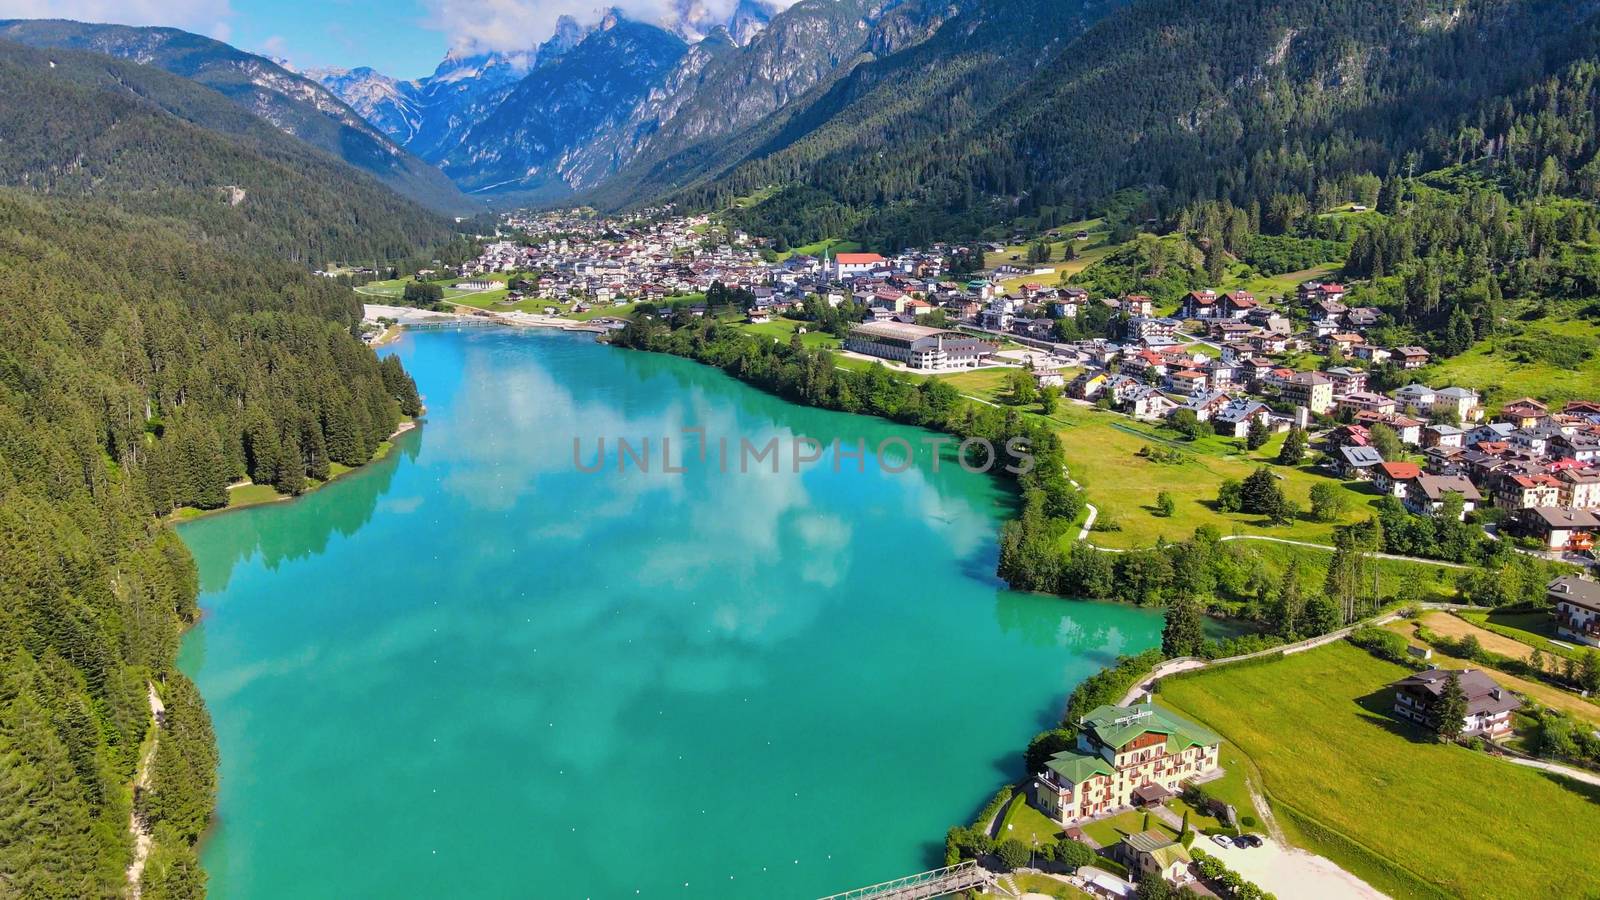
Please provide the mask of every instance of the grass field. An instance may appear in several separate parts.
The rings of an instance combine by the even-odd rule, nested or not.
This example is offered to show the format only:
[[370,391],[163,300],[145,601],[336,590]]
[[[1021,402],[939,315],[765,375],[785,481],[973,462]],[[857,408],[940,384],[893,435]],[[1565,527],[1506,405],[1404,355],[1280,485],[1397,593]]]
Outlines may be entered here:
[[1215,729],[1247,755],[1260,774],[1273,809],[1295,843],[1327,856],[1391,896],[1541,897],[1591,896],[1600,891],[1600,871],[1593,868],[1589,837],[1600,825],[1600,793],[1462,747],[1441,745],[1416,728],[1388,715],[1393,694],[1384,687],[1408,671],[1341,642],[1268,663],[1228,667],[1163,682],[1162,701]]
[[1226,279],[1219,291],[1245,290],[1254,294],[1260,299],[1273,296],[1293,298],[1298,285],[1309,280],[1328,280],[1343,267],[1343,260],[1329,262],[1305,270],[1273,276],[1248,276],[1237,274]]
[[787,251],[778,252],[776,256],[779,261],[798,255],[819,257],[826,251],[830,256],[840,253],[860,252],[863,248],[858,242],[833,238],[828,238],[792,248]]
[[[1365,482],[1341,482],[1310,466],[1290,467],[1277,465],[1275,459],[1286,435],[1277,435],[1256,451],[1245,450],[1243,439],[1213,436],[1189,442],[1170,431],[1114,413],[1063,399],[1052,416],[1043,417],[1037,405],[1030,406],[1031,414],[1047,420],[1060,435],[1071,476],[1083,485],[1090,499],[1101,511],[1102,521],[1116,521],[1121,530],[1095,533],[1093,542],[1110,548],[1148,547],[1159,537],[1186,539],[1198,526],[1210,524],[1225,534],[1252,534],[1329,544],[1334,526],[1366,518],[1372,514],[1380,498]],[[1302,516],[1288,526],[1271,526],[1261,516],[1222,512],[1213,507],[1219,488],[1226,479],[1243,479],[1260,465],[1268,465],[1281,479],[1286,495],[1302,507]],[[939,376],[968,395],[1003,404],[1010,370],[994,369]],[[1341,485],[1348,511],[1338,522],[1314,522],[1309,516],[1311,486],[1321,481]],[[1181,463],[1153,462],[1138,454],[1146,446],[1176,449],[1185,456]],[[1155,500],[1161,490],[1173,495],[1176,513],[1167,519],[1156,515]]]
[[735,326],[751,334],[775,340],[787,344],[795,332],[803,326],[809,330],[800,337],[806,349],[838,351],[843,343],[830,333],[811,331],[809,323],[781,317],[765,323],[741,323]]
[[[1531,396],[1552,402],[1594,398],[1600,377],[1600,354],[1596,354],[1575,368],[1567,368],[1545,361],[1524,361],[1499,339],[1477,343],[1471,350],[1419,371],[1419,377],[1424,383],[1439,385],[1452,384],[1473,388],[1483,393],[1485,405],[1491,408],[1523,396]],[[1520,339],[1534,341],[1542,334],[1600,340],[1600,325],[1581,319],[1552,316],[1529,323]]]
[[[1096,532],[1094,542],[1109,547],[1141,547],[1153,544],[1158,537],[1184,538],[1203,525],[1213,525],[1224,534],[1255,534],[1329,544],[1334,526],[1369,516],[1379,497],[1364,484],[1339,482],[1306,466],[1286,467],[1273,462],[1283,439],[1280,435],[1256,451],[1245,451],[1242,440],[1214,437],[1192,442],[1178,440],[1173,433],[1106,412],[1074,404],[1063,404],[1052,418],[1061,439],[1071,475],[1084,486],[1091,501],[1101,510],[1102,521],[1114,521],[1121,530]],[[1280,479],[1286,496],[1302,506],[1302,516],[1287,526],[1271,526],[1262,516],[1219,511],[1213,503],[1224,480],[1242,480],[1260,465],[1268,465]],[[1339,484],[1346,496],[1348,511],[1338,522],[1313,522],[1308,515],[1310,487],[1320,482]],[[1155,462],[1138,455],[1147,446],[1175,449],[1184,455],[1181,462]],[[1156,516],[1155,500],[1161,490],[1171,495],[1177,507],[1171,517]]]
[[1540,650],[1545,653],[1581,660],[1584,650],[1558,637],[1553,616],[1548,610],[1517,611],[1511,610],[1495,610],[1488,612],[1461,612],[1456,615],[1473,624]]
[[[1440,565],[1418,562],[1374,558],[1369,563],[1377,574],[1373,593],[1380,597],[1394,596],[1407,578],[1418,578],[1423,592],[1420,599],[1425,602],[1454,602],[1458,596],[1455,581],[1458,571]],[[1333,556],[1332,551],[1260,541],[1249,541],[1242,544],[1263,561],[1270,577],[1276,582],[1292,562],[1298,562],[1301,591],[1308,596],[1323,591],[1327,569]]]

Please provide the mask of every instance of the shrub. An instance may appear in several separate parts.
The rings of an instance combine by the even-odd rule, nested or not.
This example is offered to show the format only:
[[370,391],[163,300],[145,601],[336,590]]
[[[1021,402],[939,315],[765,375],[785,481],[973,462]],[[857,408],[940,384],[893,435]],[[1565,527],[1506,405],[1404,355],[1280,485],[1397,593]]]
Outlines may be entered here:
[[1384,629],[1371,626],[1366,626],[1353,631],[1349,637],[1350,642],[1379,658],[1402,664],[1409,665],[1412,661],[1407,652],[1408,643],[1404,637],[1398,634]]
[[1098,855],[1094,849],[1083,843],[1072,839],[1062,839],[1055,845],[1054,856],[1056,861],[1066,867],[1069,872],[1075,872],[1083,866],[1092,865],[1096,863]]
[[1027,866],[1031,859],[1030,849],[1017,838],[1009,838],[1000,842],[995,849],[995,854],[1001,864],[1008,870],[1013,870]]

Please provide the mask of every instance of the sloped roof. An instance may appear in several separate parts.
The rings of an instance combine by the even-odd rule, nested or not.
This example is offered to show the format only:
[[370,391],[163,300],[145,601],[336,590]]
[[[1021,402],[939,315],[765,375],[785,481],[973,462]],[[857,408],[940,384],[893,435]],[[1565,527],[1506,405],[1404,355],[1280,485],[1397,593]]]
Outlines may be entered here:
[[1151,703],[1123,707],[1106,705],[1098,707],[1083,718],[1082,723],[1100,742],[1108,746],[1120,748],[1141,735],[1152,732],[1167,735],[1169,748],[1181,749],[1188,746],[1207,746],[1220,743],[1220,737],[1208,729]]
[[1098,755],[1082,753],[1076,750],[1065,750],[1052,755],[1044,766],[1060,775],[1067,781],[1073,784],[1078,784],[1098,775],[1111,776],[1115,773],[1112,765]]

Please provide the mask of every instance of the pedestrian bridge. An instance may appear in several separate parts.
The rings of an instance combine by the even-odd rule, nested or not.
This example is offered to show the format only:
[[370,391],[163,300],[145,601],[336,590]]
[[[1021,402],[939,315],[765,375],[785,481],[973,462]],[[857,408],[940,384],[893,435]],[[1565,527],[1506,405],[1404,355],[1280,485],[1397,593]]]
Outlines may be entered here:
[[820,900],[925,900],[989,886],[995,877],[970,859],[957,865],[929,871],[832,895]]

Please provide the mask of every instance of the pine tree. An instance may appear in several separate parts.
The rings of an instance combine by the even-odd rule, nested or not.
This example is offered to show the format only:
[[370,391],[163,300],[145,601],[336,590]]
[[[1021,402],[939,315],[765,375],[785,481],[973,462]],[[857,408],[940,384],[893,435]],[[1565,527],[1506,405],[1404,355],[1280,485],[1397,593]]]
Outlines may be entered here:
[[1176,597],[1167,605],[1162,640],[1162,652],[1169,657],[1198,655],[1204,646],[1203,605],[1199,599],[1191,596]]
[[1248,427],[1246,438],[1246,449],[1253,451],[1258,449],[1268,441],[1271,433],[1263,418],[1257,417],[1252,419]]
[[1440,698],[1435,702],[1433,712],[1434,717],[1433,725],[1434,731],[1441,741],[1452,742],[1458,740],[1465,726],[1465,718],[1468,712],[1468,701],[1460,680],[1459,673],[1453,671],[1447,676]]
[[1283,465],[1296,466],[1302,463],[1306,454],[1306,436],[1304,430],[1294,426],[1289,432],[1280,450],[1277,461]]

